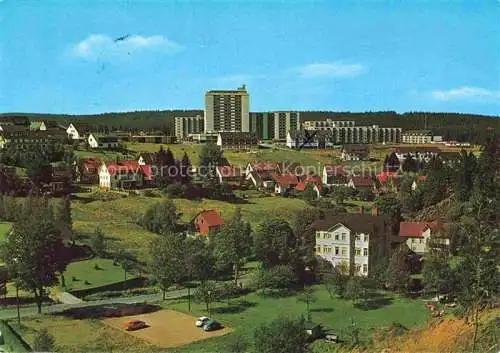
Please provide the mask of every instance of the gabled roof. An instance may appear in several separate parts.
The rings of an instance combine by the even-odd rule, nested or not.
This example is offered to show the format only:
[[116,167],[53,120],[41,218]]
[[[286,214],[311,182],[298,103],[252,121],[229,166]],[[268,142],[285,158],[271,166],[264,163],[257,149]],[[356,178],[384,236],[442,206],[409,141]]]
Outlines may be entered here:
[[422,175],[420,176],[419,176],[415,179],[420,182],[425,182],[427,179],[427,175]]
[[101,163],[99,159],[95,158],[86,158],[82,160],[82,165],[85,167],[83,168],[89,169],[98,168]]
[[201,212],[195,217],[195,220],[202,218],[207,223],[209,227],[220,226],[224,224],[223,220],[215,210],[205,210]]
[[271,176],[274,181],[280,186],[285,187],[296,185],[298,184],[298,177],[291,173],[280,174],[274,173]]
[[356,233],[371,233],[375,235],[382,234],[385,232],[388,220],[386,216],[381,215],[377,216],[373,216],[370,214],[348,213],[336,213],[326,212],[322,219],[315,221],[312,225],[313,230],[322,230],[324,231],[329,230],[340,224],[346,227]]
[[400,222],[400,227],[399,236],[404,237],[412,237],[416,238],[423,237],[423,233],[429,226],[427,222]]
[[144,160],[146,164],[154,164],[156,159],[156,153],[147,152],[143,152],[139,154],[139,157],[142,157]]

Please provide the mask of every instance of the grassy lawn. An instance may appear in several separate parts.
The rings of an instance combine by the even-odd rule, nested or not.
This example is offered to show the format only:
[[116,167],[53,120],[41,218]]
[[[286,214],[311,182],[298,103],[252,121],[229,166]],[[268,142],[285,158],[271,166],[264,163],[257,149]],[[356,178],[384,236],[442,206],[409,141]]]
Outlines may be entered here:
[[[326,291],[321,285],[315,288],[316,302],[311,304],[311,309],[312,320],[325,326],[325,328],[340,335],[342,339],[348,340],[348,328],[354,321],[360,330],[360,341],[369,342],[376,327],[383,325],[390,325],[394,322],[398,322],[408,328],[422,324],[427,318],[427,312],[421,301],[413,301],[395,296],[383,297],[369,309],[365,310],[359,309],[353,306],[352,302],[336,298],[331,299]],[[240,335],[248,342],[252,342],[255,328],[280,316],[298,317],[305,314],[305,303],[297,301],[297,296],[277,299],[262,297],[252,293],[243,297],[232,300],[231,304],[219,303],[212,305],[212,317],[235,329],[235,333],[228,336],[220,337],[188,345],[173,351],[177,353],[207,353],[212,352],[229,353],[228,344],[232,339],[234,335]],[[187,311],[187,303],[185,301],[165,306],[182,311]],[[196,315],[207,314],[203,305],[195,304],[192,310]]]
[[[299,151],[293,150],[258,149],[250,152],[235,152],[225,151],[224,155],[228,160],[232,164],[240,165],[244,166],[250,162],[262,161],[298,163],[302,165],[322,168],[324,164],[332,163],[341,153],[337,150],[303,150]],[[165,149],[170,148],[176,159],[181,159],[184,153],[187,153],[193,165],[198,165],[198,155],[204,145],[198,144],[177,144],[165,145],[145,143],[128,143],[126,148],[138,152],[157,152],[162,145]]]
[[0,222],[0,241],[2,241],[10,230],[12,226],[12,224],[8,222]]
[[117,157],[122,158],[120,159],[127,158],[135,158],[135,156],[134,155],[130,155],[126,156],[119,152],[111,151],[94,151],[78,150],[74,150],[75,157],[78,159],[81,158],[97,158],[103,161],[115,161]]
[[[95,288],[124,281],[124,272],[121,266],[117,265],[113,265],[113,261],[109,259],[95,258],[94,259],[78,261],[70,263],[64,273],[66,282],[66,290],[68,291]],[[127,275],[127,279],[134,278],[130,275]],[[94,265],[99,265],[97,270]]]
[[[18,331],[30,346],[32,346],[36,332],[42,328],[46,328],[55,339],[56,351],[61,352],[104,352],[103,341],[103,337],[107,336],[112,345],[113,352],[151,352],[152,348],[140,340],[126,333],[107,326],[96,320],[73,320],[60,316],[45,315],[37,318],[23,319],[21,329]],[[10,323],[17,329],[18,329],[14,322]]]
[[[148,242],[155,236],[138,225],[137,221],[147,208],[156,203],[161,201],[161,198],[139,197],[130,197],[109,201],[97,201],[89,202],[73,201],[72,206],[73,228],[80,233],[89,233],[94,232],[96,228],[100,227],[106,236],[110,247],[120,246],[136,254],[139,259],[146,259]],[[301,199],[274,197],[258,197],[249,199],[247,204],[235,204],[214,200],[206,200],[196,201],[181,199],[173,200],[181,214],[181,222],[189,222],[200,210],[215,209],[226,219],[232,215],[237,207],[241,207],[242,217],[256,227],[265,217],[279,216],[291,221],[293,213],[309,206]]]

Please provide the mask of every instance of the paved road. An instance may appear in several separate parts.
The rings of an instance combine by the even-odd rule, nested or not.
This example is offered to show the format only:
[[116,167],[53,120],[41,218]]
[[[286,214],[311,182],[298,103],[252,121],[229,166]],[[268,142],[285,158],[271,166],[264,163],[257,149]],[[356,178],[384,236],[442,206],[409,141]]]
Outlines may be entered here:
[[[102,300],[88,301],[76,304],[55,304],[42,307],[42,313],[49,314],[59,313],[65,310],[73,308],[79,308],[99,305],[120,304],[128,304],[148,302],[148,303],[157,302],[162,300],[162,293],[157,294],[141,295],[131,297],[111,298]],[[0,309],[0,319],[10,319],[17,318],[17,310],[14,306],[7,309]],[[37,310],[36,306],[26,306],[20,308],[21,319],[23,317],[33,316],[37,315]],[[175,299],[187,295],[187,289],[176,290],[167,292],[166,297],[168,299]]]

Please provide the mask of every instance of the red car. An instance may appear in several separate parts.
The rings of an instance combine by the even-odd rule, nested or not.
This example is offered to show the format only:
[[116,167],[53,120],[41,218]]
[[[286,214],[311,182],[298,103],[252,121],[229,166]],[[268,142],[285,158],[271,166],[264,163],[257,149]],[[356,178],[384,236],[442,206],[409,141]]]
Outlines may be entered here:
[[147,326],[147,325],[144,321],[138,320],[131,320],[123,323],[122,326],[125,330],[129,331],[133,331],[148,327]]

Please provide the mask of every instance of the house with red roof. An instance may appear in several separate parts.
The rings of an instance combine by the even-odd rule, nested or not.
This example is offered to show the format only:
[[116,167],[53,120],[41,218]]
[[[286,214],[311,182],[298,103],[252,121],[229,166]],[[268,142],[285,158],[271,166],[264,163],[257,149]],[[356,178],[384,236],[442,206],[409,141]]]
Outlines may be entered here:
[[313,191],[315,191],[318,199],[321,197],[322,186],[321,182],[319,183],[305,180],[298,183],[295,188],[296,191],[301,192],[305,191],[308,187],[312,187]]
[[99,168],[101,164],[100,160],[96,158],[85,158],[78,161],[77,166],[77,172],[76,176],[77,182],[84,184],[99,184]]
[[223,219],[219,215],[215,210],[204,210],[195,217],[193,222],[194,226],[196,232],[202,235],[207,236],[212,232],[219,230],[224,223]]
[[272,178],[275,183],[275,193],[278,194],[283,195],[288,193],[295,188],[299,181],[298,177],[295,174],[291,173],[287,173],[281,174],[273,173],[271,176]]
[[449,240],[446,235],[446,232],[449,228],[449,224],[436,221],[431,222],[401,222],[400,227],[399,236],[406,239],[406,243],[411,250],[420,255],[422,255],[429,251],[430,248],[438,248],[449,245]]

